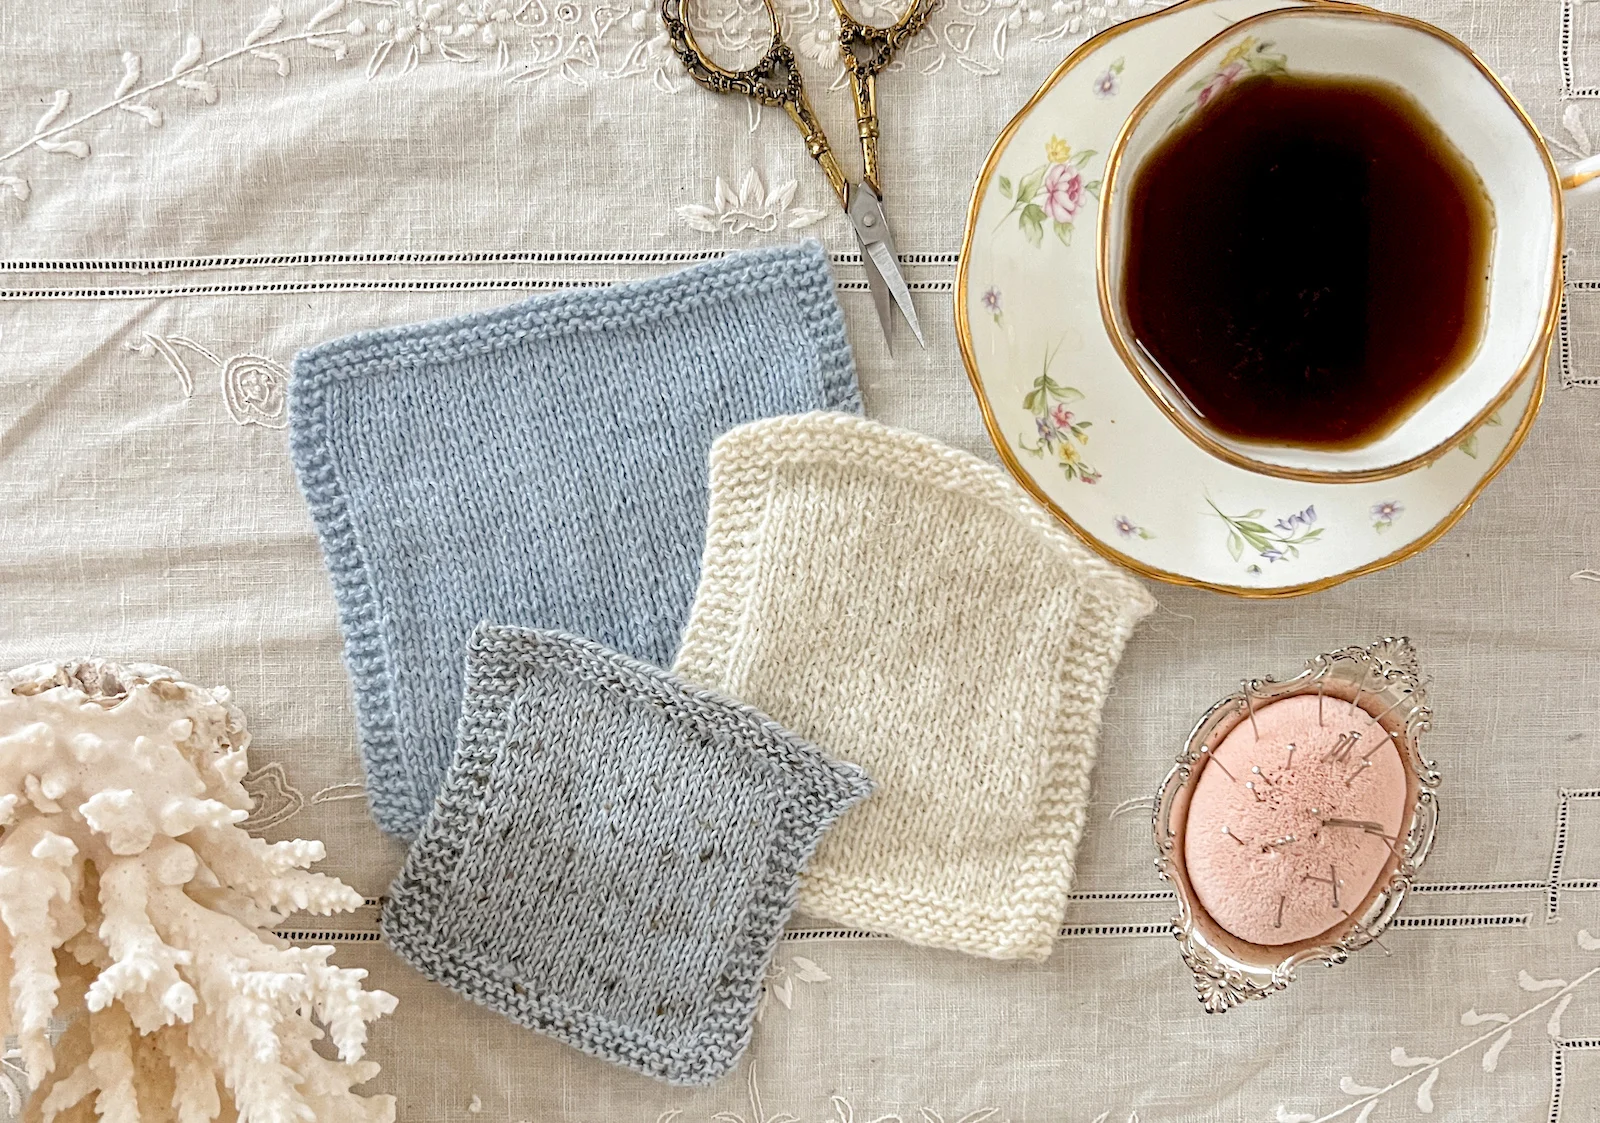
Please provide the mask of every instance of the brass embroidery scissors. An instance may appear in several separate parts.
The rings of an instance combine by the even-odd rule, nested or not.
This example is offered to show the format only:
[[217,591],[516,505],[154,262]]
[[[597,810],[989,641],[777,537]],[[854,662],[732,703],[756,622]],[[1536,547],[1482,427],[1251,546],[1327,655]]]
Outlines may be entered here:
[[706,58],[686,20],[686,0],[661,0],[661,15],[675,52],[695,82],[716,93],[740,93],[766,105],[783,107],[801,133],[810,155],[817,161],[843,207],[857,239],[880,323],[888,341],[896,307],[921,345],[926,347],[908,286],[899,265],[894,240],[883,209],[878,157],[878,114],[875,81],[897,50],[924,26],[939,0],[913,0],[904,15],[889,27],[865,25],[848,13],[843,0],[832,0],[840,24],[840,45],[855,105],[863,168],[861,183],[847,180],[806,94],[792,50],[783,39],[775,0],[762,0],[771,21],[771,45],[761,60],[745,70],[729,71]]

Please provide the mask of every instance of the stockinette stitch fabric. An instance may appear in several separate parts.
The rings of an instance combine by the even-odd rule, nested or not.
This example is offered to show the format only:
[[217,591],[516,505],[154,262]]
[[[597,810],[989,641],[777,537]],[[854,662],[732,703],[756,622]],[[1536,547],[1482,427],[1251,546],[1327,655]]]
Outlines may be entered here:
[[802,880],[801,910],[849,926],[991,958],[1045,958],[1061,926],[1087,807],[1102,704],[1128,635],[1155,604],[1139,582],[1085,550],[997,468],[925,437],[836,412],[752,422],[721,437],[710,452],[711,505],[701,582],[675,668],[679,676],[741,698],[833,756],[857,762],[875,777],[879,792],[825,839]]
[[854,765],[834,763],[760,713],[589,641],[558,633],[484,625],[470,639],[459,748],[435,805],[390,892],[381,923],[388,943],[423,973],[503,1015],[603,1059],[676,1084],[707,1084],[734,1066],[748,1043],[762,982],[795,899],[798,875],[829,825],[871,791],[871,781]]
[[428,811],[454,748],[464,641],[479,620],[570,631],[660,666],[670,663],[694,593],[704,531],[706,454],[715,436],[749,419],[821,408],[859,409],[859,392],[826,257],[817,243],[743,253],[647,282],[540,296],[509,308],[432,323],[357,334],[299,354],[290,391],[290,444],[300,483],[318,530],[339,609],[372,813],[386,832],[411,837]]

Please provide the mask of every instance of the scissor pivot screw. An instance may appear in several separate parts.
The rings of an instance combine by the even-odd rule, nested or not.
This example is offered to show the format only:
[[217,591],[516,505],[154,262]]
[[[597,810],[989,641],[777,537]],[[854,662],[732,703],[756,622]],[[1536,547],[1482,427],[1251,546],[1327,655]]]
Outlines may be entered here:
[[870,229],[876,225],[876,215],[868,214],[863,216],[861,221],[863,226]]

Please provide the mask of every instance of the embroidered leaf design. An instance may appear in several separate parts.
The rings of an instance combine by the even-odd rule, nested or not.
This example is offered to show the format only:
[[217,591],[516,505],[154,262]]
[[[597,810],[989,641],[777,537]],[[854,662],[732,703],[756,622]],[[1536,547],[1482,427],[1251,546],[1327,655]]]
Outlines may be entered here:
[[1526,992],[1537,992],[1547,990],[1559,989],[1567,985],[1566,980],[1553,978],[1549,979],[1535,979],[1525,969],[1519,970],[1518,979],[1518,986]]
[[113,98],[120,98],[128,93],[138,82],[142,74],[142,64],[140,56],[130,51],[125,51],[122,56],[124,71],[123,75],[114,93]]
[[1577,146],[1578,154],[1585,155],[1591,154],[1594,150],[1588,134],[1582,123],[1578,106],[1576,102],[1569,102],[1563,112],[1562,120],[1563,126],[1574,141]]
[[1311,1114],[1289,1112],[1284,1104],[1280,1104],[1276,1106],[1274,1117],[1276,1123],[1314,1123],[1315,1116]]
[[1482,1058],[1482,1067],[1484,1072],[1491,1073],[1496,1071],[1500,1055],[1511,1040],[1515,1030],[1507,1029],[1500,1034],[1485,1052]]
[[1377,1106],[1377,1099],[1367,1103],[1355,1119],[1354,1123],[1368,1123]]
[[805,207],[795,207],[791,212],[791,217],[785,225],[789,229],[800,229],[814,224],[826,217],[827,212],[817,208]]
[[1561,1020],[1567,1008],[1571,1003],[1574,996],[1569,993],[1561,998],[1547,1023],[1547,1032],[1550,1037],[1559,1039],[1561,1035]]
[[378,44],[369,59],[366,69],[366,77],[370,80],[377,76],[395,45],[393,39],[386,39]]
[[792,960],[796,977],[805,983],[816,983],[830,981],[831,977],[813,961],[805,957],[795,956]]
[[787,208],[793,197],[797,186],[796,181],[791,180],[784,183],[775,185],[766,193],[765,206],[768,211],[781,212]]
[[1392,1064],[1398,1067],[1417,1067],[1431,1065],[1439,1064],[1438,1059],[1424,1056],[1414,1057],[1410,1056],[1402,1046],[1395,1046],[1390,1053],[1390,1059]]
[[139,117],[150,127],[157,128],[162,126],[164,119],[160,110],[147,104],[137,103],[128,103],[117,107],[124,111]]
[[274,5],[267,9],[258,25],[249,34],[244,41],[244,46],[252,46],[271,36],[282,25],[284,18],[283,11]]
[[201,61],[204,51],[203,44],[198,36],[191,34],[187,38],[184,52],[174,64],[171,74],[174,78],[179,77],[194,67]]
[[1367,1086],[1356,1083],[1349,1075],[1341,1077],[1338,1088],[1346,1095],[1357,1096],[1377,1093],[1379,1089],[1375,1087]]
[[1130,1111],[1127,1123],[1140,1123],[1140,1119],[1136,1110]]
[[1600,939],[1591,935],[1587,929],[1581,929],[1577,934],[1577,941],[1581,949],[1588,951],[1600,951]]
[[206,78],[197,76],[206,73],[204,66],[191,74],[177,79],[176,84],[180,87],[198,92],[204,104],[215,104],[218,99],[218,88]]
[[59,140],[40,139],[35,142],[38,148],[48,153],[68,155],[78,159],[84,159],[90,155],[90,148],[88,144],[79,140]]
[[793,993],[793,980],[786,976],[774,982],[772,989],[773,996],[786,1009],[792,1009]]
[[290,63],[287,56],[278,51],[262,49],[254,49],[249,53],[253,56],[274,64],[277,74],[281,77],[287,77],[291,71]]
[[341,61],[347,57],[349,51],[341,41],[320,37],[314,37],[306,40],[309,45],[332,53],[335,59]]
[[1509,1015],[1499,1012],[1480,1014],[1473,1008],[1461,1014],[1460,1023],[1467,1028],[1491,1022],[1506,1023],[1511,1020]]
[[712,208],[702,205],[695,204],[677,207],[677,213],[684,222],[693,229],[707,233],[716,233],[718,229],[716,221],[716,213]]
[[959,1118],[955,1123],[983,1123],[998,1114],[999,1108],[991,1107],[973,1111]]
[[1440,1074],[1440,1070],[1436,1068],[1425,1078],[1418,1088],[1416,1096],[1416,1106],[1419,1111],[1425,1113],[1432,1113],[1434,1109],[1434,1102],[1432,1098],[1432,1089]]
[[8,189],[18,202],[22,202],[27,200],[32,192],[29,182],[23,178],[11,176],[0,176],[0,187]]
[[60,89],[55,92],[53,103],[50,108],[46,110],[35,126],[35,134],[42,133],[58,120],[70,105],[71,97],[70,90]]
[[344,10],[346,0],[331,0],[333,1],[317,11],[308,21],[306,25],[306,31],[314,31],[324,22]]

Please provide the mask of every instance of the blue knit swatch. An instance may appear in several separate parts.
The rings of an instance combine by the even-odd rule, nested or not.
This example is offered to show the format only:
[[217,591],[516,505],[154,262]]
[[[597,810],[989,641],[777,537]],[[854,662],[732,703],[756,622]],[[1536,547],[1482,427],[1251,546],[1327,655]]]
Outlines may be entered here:
[[423,974],[496,1011],[593,1055],[676,1084],[706,1084],[734,1067],[748,1042],[762,983],[796,896],[799,875],[828,826],[871,791],[871,782],[855,766],[835,763],[754,710],[582,639],[556,633],[484,625],[470,638],[459,748],[435,805],[390,892],[381,923],[388,942]]
[[290,394],[291,453],[319,533],[339,606],[372,812],[383,829],[409,838],[426,816],[454,747],[464,641],[479,620],[572,631],[654,664],[670,665],[696,589],[706,514],[706,456],[717,435],[749,420],[822,408],[860,409],[854,371],[826,257],[815,243],[742,254],[642,283],[541,296],[501,310],[347,337],[299,354]]

